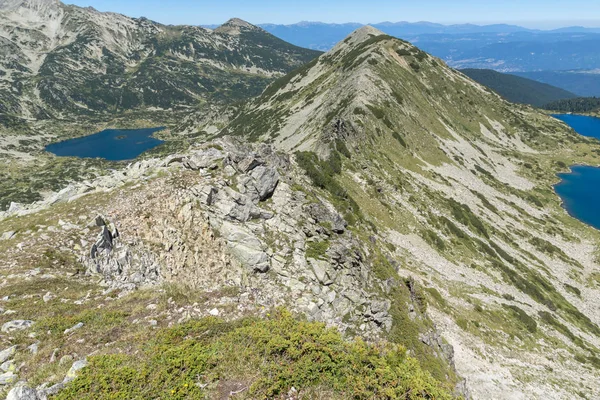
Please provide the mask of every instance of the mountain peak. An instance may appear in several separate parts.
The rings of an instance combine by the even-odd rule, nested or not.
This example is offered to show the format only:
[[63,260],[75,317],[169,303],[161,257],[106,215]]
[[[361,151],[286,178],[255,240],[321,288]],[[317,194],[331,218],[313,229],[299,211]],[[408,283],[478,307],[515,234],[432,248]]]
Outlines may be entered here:
[[385,35],[385,33],[376,28],[373,27],[369,25],[366,25],[359,28],[350,34],[349,37],[356,37],[367,38],[370,36],[376,36]]
[[336,54],[345,53],[349,51],[364,42],[374,37],[383,36],[387,36],[385,33],[369,25],[365,25],[355,30],[342,41],[332,48],[332,50],[328,53],[332,54]]
[[244,30],[258,30],[261,29],[241,19],[237,18],[232,18],[219,27],[215,29],[215,32],[222,33],[230,35],[238,35]]

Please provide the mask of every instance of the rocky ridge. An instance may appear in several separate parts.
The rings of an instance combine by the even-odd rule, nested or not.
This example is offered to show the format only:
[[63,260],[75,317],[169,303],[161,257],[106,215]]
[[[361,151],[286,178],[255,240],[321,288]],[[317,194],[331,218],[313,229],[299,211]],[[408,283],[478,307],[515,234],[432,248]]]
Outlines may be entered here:
[[[457,351],[457,368],[477,398],[566,398],[577,392],[596,397],[599,389],[593,382],[593,364],[598,355],[600,314],[594,303],[599,287],[594,283],[598,272],[598,232],[568,216],[551,187],[557,182],[556,174],[573,164],[598,165],[598,142],[577,135],[558,121],[531,108],[508,103],[494,93],[408,43],[386,35],[370,27],[361,28],[321,57],[272,84],[261,96],[249,103],[221,133],[242,136],[259,142],[268,141],[284,152],[296,153],[315,183],[375,226],[376,243],[391,250],[401,276],[413,276],[429,290],[433,319],[444,328],[441,333]],[[588,384],[582,393],[579,383],[581,376]]]
[[[18,230],[5,242],[12,260],[21,260],[36,249],[50,245],[53,251],[77,254],[87,278],[97,281],[105,292],[119,293],[124,299],[140,290],[160,290],[166,284],[183,285],[193,291],[203,293],[234,291],[235,297],[217,297],[202,310],[195,306],[186,309],[183,319],[211,315],[233,319],[255,312],[263,313],[276,307],[285,307],[312,320],[324,322],[352,335],[360,335],[376,341],[386,337],[393,328],[392,303],[384,293],[391,290],[392,281],[381,281],[373,271],[372,250],[348,229],[348,224],[326,197],[312,191],[301,171],[287,155],[275,152],[269,145],[252,146],[234,139],[222,139],[182,154],[135,164],[111,178],[71,186],[70,194],[63,193],[58,200],[21,208],[15,205],[10,213],[4,216],[6,224],[60,207],[79,213],[59,222],[58,227],[47,227],[56,239],[53,244],[43,228],[37,232]],[[453,353],[419,307],[415,283],[406,289],[407,317],[420,333],[423,350],[438,356],[441,364],[452,363]],[[86,329],[82,322],[67,331]],[[36,331],[36,323],[31,320],[26,329]],[[84,210],[98,212],[96,217],[86,215]],[[107,199],[105,206],[100,206],[96,198]],[[43,301],[52,301],[54,295],[47,293]],[[17,386],[13,391],[24,391],[23,386]]]

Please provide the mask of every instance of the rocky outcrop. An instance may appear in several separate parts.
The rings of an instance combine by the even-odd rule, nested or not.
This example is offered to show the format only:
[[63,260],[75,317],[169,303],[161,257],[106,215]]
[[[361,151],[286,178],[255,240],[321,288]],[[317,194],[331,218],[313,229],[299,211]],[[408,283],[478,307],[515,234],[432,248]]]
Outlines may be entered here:
[[126,243],[120,240],[120,234],[115,224],[107,221],[105,217],[99,215],[94,221],[93,225],[101,229],[96,241],[92,246],[89,255],[83,258],[82,262],[90,274],[100,274],[104,279],[104,283],[114,286],[132,289],[136,287],[156,284],[159,280],[159,267],[151,253],[144,250],[144,246],[138,243]]

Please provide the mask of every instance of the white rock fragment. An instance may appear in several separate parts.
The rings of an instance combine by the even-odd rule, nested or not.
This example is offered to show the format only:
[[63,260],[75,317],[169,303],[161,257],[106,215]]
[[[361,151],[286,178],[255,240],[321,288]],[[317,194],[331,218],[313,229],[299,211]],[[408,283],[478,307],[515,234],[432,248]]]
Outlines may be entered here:
[[2,326],[1,331],[5,333],[8,333],[16,331],[25,330],[31,327],[34,323],[33,321],[27,320],[14,320],[6,323]]
[[84,325],[85,324],[81,322],[79,323],[78,323],[74,326],[70,328],[65,330],[64,333],[66,335],[70,334],[77,330],[81,329]]

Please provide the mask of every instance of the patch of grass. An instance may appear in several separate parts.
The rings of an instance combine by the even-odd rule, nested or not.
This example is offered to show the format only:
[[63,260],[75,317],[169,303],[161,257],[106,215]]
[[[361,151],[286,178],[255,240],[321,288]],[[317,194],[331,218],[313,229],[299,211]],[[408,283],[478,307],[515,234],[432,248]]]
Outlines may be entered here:
[[339,184],[335,178],[341,171],[342,167],[339,153],[333,152],[328,160],[324,161],[320,160],[316,154],[311,152],[296,152],[296,159],[299,165],[306,173],[314,185],[329,192],[333,199],[334,205],[339,207],[343,214],[347,222],[351,225],[362,217],[359,206],[343,187]]
[[548,312],[544,311],[540,311],[539,314],[540,317],[543,321],[568,338],[575,344],[581,348],[587,351],[588,347],[581,338],[572,333],[567,327],[558,320],[555,316]]
[[323,324],[295,320],[288,312],[279,310],[270,320],[248,319],[230,323],[214,318],[206,318],[162,331],[137,356],[109,355],[91,357],[89,365],[74,382],[55,397],[60,400],[159,398],[179,399],[200,398],[215,398],[226,381],[241,383],[241,396],[248,398],[276,398],[285,395],[293,386],[301,392],[315,391],[329,394],[328,398],[340,399],[344,398],[363,399],[383,398],[394,399],[448,399],[452,398],[430,374],[423,371],[417,360],[407,355],[404,347],[389,343],[370,345],[359,339],[349,342],[345,341],[337,330],[329,329]]
[[317,242],[316,241],[312,242],[308,242],[306,250],[306,257],[316,259],[325,259],[327,250],[329,249],[329,243],[325,241],[321,241]]
[[503,307],[511,312],[513,316],[515,316],[519,321],[530,333],[537,333],[537,324],[535,320],[531,317],[522,309],[514,305],[502,304]]

